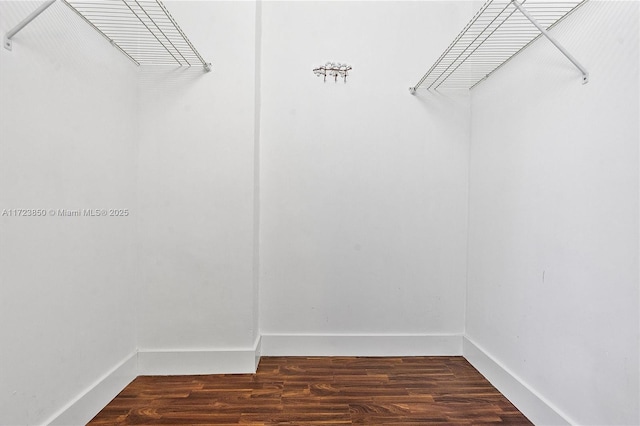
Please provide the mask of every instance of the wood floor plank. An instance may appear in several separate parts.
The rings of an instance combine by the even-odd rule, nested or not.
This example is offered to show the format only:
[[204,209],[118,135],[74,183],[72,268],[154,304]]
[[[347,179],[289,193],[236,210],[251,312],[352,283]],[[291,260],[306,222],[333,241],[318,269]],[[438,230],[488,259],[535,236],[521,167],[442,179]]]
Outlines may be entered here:
[[89,425],[158,425],[163,424],[272,426],[277,425],[417,425],[455,424],[459,425],[492,424],[527,425],[531,424],[520,412],[462,357],[263,357],[256,374],[185,376],[142,376],[137,378],[91,421]]

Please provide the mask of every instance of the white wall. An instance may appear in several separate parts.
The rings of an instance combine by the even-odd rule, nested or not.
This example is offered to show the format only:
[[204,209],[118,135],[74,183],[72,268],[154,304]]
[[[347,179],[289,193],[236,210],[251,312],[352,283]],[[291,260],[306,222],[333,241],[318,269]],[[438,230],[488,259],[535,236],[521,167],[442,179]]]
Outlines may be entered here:
[[[456,35],[477,8],[476,2],[266,2],[209,2],[170,1],[167,7],[215,70],[136,68],[59,2],[16,37],[13,52],[0,51],[0,209],[129,208],[128,218],[0,218],[0,424],[32,424],[48,421],[110,371],[140,348],[140,373],[251,371],[258,328],[269,337],[267,351],[390,353],[398,346],[426,353],[452,350],[448,337],[463,334],[571,422],[582,424],[638,424],[638,272],[639,254],[638,3],[590,2],[557,29],[558,38],[591,70],[591,83],[581,87],[579,73],[552,47],[541,40],[473,91],[471,102],[466,95],[408,94],[407,90]],[[310,70],[328,60],[345,61],[354,67],[347,83],[321,82]],[[40,2],[0,2],[0,34],[13,26]]]
[[[0,48],[0,212],[5,209],[131,209],[129,217],[0,217],[0,391],[0,425],[39,424],[49,420],[102,377],[135,352],[135,226],[136,120],[135,114],[136,78],[135,67],[59,1],[14,37],[13,52]],[[0,6],[0,34],[4,34],[37,7],[41,2],[2,2]]]
[[[255,2],[197,2],[177,1],[166,3],[173,16],[205,58],[213,63],[213,71],[205,74],[200,67],[172,70],[147,68],[140,71],[140,171],[139,175],[140,207],[139,222],[141,283],[139,347],[142,352],[183,352],[204,351],[207,358],[210,351],[252,350],[257,335],[254,300],[254,231],[255,25]],[[217,371],[214,358],[207,371]]]
[[587,85],[580,85],[580,73],[545,39],[536,43],[472,91],[468,289],[466,331],[469,339],[546,401],[572,424],[640,424],[638,379],[639,349],[638,240],[638,145],[639,139],[638,2],[589,2],[553,31],[562,44],[590,70],[591,78]]
[[[467,96],[411,96],[407,90],[427,70],[429,58],[437,57],[473,13],[470,2],[264,2],[262,25],[262,104],[260,168],[260,289],[261,331],[268,335],[432,335],[455,335],[463,333],[464,319],[469,105]],[[346,84],[318,79],[311,70],[327,61],[347,62],[354,68]],[[319,349],[306,345],[307,353]]]

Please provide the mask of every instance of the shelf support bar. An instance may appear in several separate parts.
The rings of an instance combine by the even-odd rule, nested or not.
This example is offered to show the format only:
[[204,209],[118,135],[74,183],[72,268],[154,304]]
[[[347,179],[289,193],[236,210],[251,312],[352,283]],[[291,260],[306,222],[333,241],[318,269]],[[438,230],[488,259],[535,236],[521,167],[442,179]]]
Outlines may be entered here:
[[558,49],[563,54],[579,69],[582,74],[582,83],[585,84],[589,81],[589,74],[585,67],[579,63],[577,59],[570,54],[542,25],[532,16],[529,13],[517,0],[511,0],[512,4]]
[[48,0],[41,5],[33,12],[12,29],[5,34],[4,39],[4,47],[8,50],[12,51],[12,38],[27,25],[36,18],[57,0]]

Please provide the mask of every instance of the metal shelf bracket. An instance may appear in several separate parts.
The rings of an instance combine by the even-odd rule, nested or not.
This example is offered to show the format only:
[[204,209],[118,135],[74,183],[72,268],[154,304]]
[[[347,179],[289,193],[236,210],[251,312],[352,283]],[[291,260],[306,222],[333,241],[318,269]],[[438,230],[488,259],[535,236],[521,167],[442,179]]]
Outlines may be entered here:
[[3,44],[6,50],[12,51],[12,38],[20,31],[49,7],[57,0],[48,0],[40,6],[17,25],[12,29],[6,33],[4,37]]
[[513,5],[546,37],[549,41],[579,69],[582,74],[582,84],[588,83],[589,79],[589,73],[583,65],[579,63],[577,59],[572,55],[530,14],[517,0],[512,0]]

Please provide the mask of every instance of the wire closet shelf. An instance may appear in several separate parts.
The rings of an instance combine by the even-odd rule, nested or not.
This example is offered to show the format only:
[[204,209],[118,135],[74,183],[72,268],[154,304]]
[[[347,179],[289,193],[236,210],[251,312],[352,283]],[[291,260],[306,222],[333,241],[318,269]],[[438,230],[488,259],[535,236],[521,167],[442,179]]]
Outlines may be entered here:
[[82,1],[68,0],[61,0],[137,65],[170,65],[185,66],[202,65],[206,71],[211,71],[211,64],[206,62],[187,37],[165,6],[160,0],[86,0]]
[[589,77],[586,72],[569,53],[556,43],[547,32],[588,0],[561,1],[549,0],[523,0],[519,2],[512,0],[488,0],[416,85],[409,90],[413,93],[418,89],[436,90],[441,89],[471,89],[481,82],[544,34],[583,72],[583,82]]

